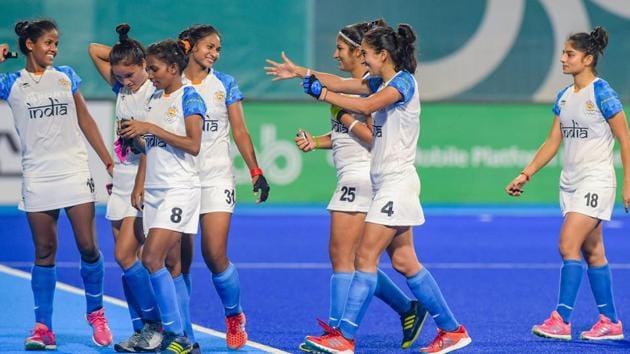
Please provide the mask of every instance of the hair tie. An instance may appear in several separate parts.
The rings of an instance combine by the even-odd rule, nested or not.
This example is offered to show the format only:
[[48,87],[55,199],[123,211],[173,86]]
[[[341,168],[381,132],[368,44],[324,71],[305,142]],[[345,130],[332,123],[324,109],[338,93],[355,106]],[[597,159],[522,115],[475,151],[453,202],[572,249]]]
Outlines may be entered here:
[[179,42],[183,45],[184,49],[184,53],[187,54],[190,52],[192,46],[191,45],[190,41],[186,39],[181,39]]

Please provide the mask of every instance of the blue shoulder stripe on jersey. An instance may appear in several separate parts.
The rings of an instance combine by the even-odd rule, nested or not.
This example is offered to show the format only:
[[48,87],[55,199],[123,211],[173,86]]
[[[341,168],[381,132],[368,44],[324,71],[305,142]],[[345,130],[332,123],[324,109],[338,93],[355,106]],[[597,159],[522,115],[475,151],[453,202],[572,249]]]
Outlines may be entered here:
[[616,114],[623,110],[623,106],[621,102],[617,93],[610,86],[605,80],[599,78],[594,84],[594,92],[596,103],[605,119],[607,120],[611,118]]
[[72,92],[73,94],[78,90],[82,80],[81,79],[75,71],[69,66],[55,66],[54,69],[58,71],[63,73],[70,79],[72,87]]
[[194,115],[199,115],[202,117],[204,117],[206,113],[206,106],[202,98],[199,94],[193,87],[188,86],[184,88],[184,93],[182,99],[182,105],[184,114],[184,118]]
[[387,85],[393,87],[399,91],[402,97],[401,101],[396,102],[395,106],[403,105],[409,102],[413,96],[415,92],[415,84],[413,76],[407,71],[402,71],[395,76]]
[[119,81],[116,81],[112,87],[112,91],[116,94],[118,95],[120,92],[123,86]]
[[226,92],[225,103],[227,107],[237,101],[242,101],[244,98],[244,96],[240,90],[234,78],[227,74],[213,70],[213,73],[225,87]]
[[372,93],[373,93],[377,92],[379,87],[382,85],[383,81],[383,79],[379,77],[369,77],[365,80],[367,80],[368,87]]
[[13,73],[0,73],[0,99],[7,100],[10,94],[12,88],[17,79],[21,76],[19,72]]
[[559,116],[561,111],[560,104],[559,106],[560,100],[561,98],[567,89],[573,85],[570,85],[560,90],[557,95],[552,111],[555,114],[553,115]]

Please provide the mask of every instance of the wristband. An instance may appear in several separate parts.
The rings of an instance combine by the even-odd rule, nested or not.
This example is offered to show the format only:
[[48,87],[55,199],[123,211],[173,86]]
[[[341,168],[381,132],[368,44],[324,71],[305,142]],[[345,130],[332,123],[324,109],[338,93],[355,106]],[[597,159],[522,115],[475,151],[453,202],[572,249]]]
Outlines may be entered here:
[[531,178],[532,177],[523,171],[521,171],[520,174],[525,176],[526,177],[526,181],[530,181]]
[[313,138],[315,145],[315,149],[319,149],[320,145],[319,144],[318,138],[316,137]]
[[322,91],[319,98],[317,99],[320,101],[324,101],[326,98],[328,90],[324,85],[322,88]]
[[351,132],[355,125],[359,123],[359,121],[355,119],[349,126],[348,128],[348,132]]
[[263,175],[263,173],[262,169],[258,168],[253,168],[251,169],[250,170],[250,175],[252,178],[258,176]]

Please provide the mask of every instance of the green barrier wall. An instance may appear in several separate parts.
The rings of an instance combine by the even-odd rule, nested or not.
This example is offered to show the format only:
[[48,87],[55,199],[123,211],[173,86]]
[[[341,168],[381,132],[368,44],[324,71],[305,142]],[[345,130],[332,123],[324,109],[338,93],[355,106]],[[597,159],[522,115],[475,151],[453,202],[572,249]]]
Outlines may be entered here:
[[[6,42],[16,48],[16,36],[13,30],[16,21],[46,16],[56,19],[62,32],[60,52],[56,63],[73,66],[84,79],[82,91],[89,99],[111,99],[111,94],[90,62],[85,49],[90,42],[114,43],[116,39],[115,26],[124,21],[132,26],[131,35],[146,44],[169,37],[175,37],[183,28],[196,23],[209,23],[217,27],[223,35],[222,59],[216,64],[216,69],[233,75],[248,98],[268,100],[273,99],[306,99],[299,91],[286,84],[273,85],[262,70],[266,58],[277,59],[283,49],[297,63],[337,73],[336,63],[332,57],[337,33],[344,25],[384,17],[392,26],[405,21],[417,31],[420,65],[417,76],[421,83],[423,100],[548,102],[553,100],[556,92],[571,80],[561,73],[559,58],[564,41],[571,32],[589,31],[598,24],[610,31],[610,43],[597,68],[626,101],[630,95],[630,72],[627,65],[630,49],[630,13],[627,1],[595,0],[388,0],[265,0],[259,1],[237,0],[161,0],[139,1],[109,0],[1,0],[0,5],[0,43]],[[0,71],[18,70],[23,63],[19,60],[1,65]]]
[[[549,105],[424,104],[421,119],[421,133],[416,164],[422,183],[422,201],[426,203],[462,203],[466,204],[487,203],[495,204],[518,203],[519,199],[508,197],[503,189],[526,165],[545,138],[551,125],[553,116]],[[304,128],[316,134],[327,132],[330,127],[327,104],[318,103],[289,104],[246,103],[245,108],[248,125],[256,146],[259,159],[272,185],[271,201],[283,203],[290,202],[327,202],[335,187],[335,173],[328,151],[301,153],[294,147],[293,138],[298,128]],[[520,198],[520,202],[531,203],[557,203],[560,159],[556,158],[527,185],[525,194]],[[250,201],[251,197],[248,186],[249,178],[240,158],[236,158],[239,180],[238,197],[240,201]],[[621,169],[616,174],[621,177]]]

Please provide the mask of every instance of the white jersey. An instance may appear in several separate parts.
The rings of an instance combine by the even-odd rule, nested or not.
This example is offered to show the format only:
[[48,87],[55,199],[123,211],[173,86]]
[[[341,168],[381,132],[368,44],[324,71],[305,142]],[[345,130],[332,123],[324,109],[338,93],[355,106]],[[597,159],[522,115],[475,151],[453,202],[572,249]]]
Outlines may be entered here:
[[72,174],[89,171],[87,152],[78,123],[78,119],[73,95],[79,88],[81,80],[72,68],[65,66],[47,68],[42,75],[37,76],[23,69],[16,73],[0,74],[0,98],[7,101],[12,110],[16,130],[21,142],[22,160],[22,173],[24,177],[47,177]]
[[[147,160],[145,182],[145,188],[199,187],[198,169],[194,157],[178,148],[171,146],[158,137],[151,134],[144,134]],[[163,129],[177,135],[186,136],[185,118],[194,115],[205,116],[206,110],[205,104],[193,87],[184,86],[166,96],[163,90],[156,91],[152,96],[147,106],[148,112],[146,116],[146,121],[157,125]]]
[[200,175],[201,185],[206,187],[234,179],[229,137],[230,127],[228,113],[228,106],[244,99],[244,97],[233,77],[212,69],[204,80],[194,83],[184,77],[184,83],[192,85],[199,93],[205,102],[207,109],[203,122],[203,133],[200,153],[197,157]]
[[563,166],[560,179],[560,187],[564,190],[574,190],[582,183],[587,181],[588,185],[606,187],[616,187],[615,171],[613,164],[613,154],[614,138],[607,120],[624,109],[616,92],[605,81],[597,77],[591,84],[576,92],[573,85],[560,91],[553,108],[554,114],[559,117],[564,146],[563,157]]
[[[348,131],[348,127],[337,121],[334,112],[331,119],[332,129],[331,135],[333,160],[337,173],[337,179],[340,180],[345,177],[350,176],[358,176],[368,178],[370,170],[370,158],[369,145],[352,133]],[[349,113],[358,121],[365,124],[367,120],[365,115],[354,113]]]
[[[155,88],[150,80],[146,80],[144,84],[135,92],[131,91],[128,87],[122,85],[117,81],[111,89],[117,94],[116,103],[116,127],[120,124],[122,120],[137,120],[144,121],[147,113],[147,105],[152,95],[155,91]],[[122,154],[124,158],[120,158],[119,154],[115,154],[113,185],[126,185],[116,180],[123,178],[135,178],[141,154],[141,152],[131,147],[126,147]],[[115,149],[122,149],[122,146],[115,146]],[[115,141],[119,141],[118,135]]]
[[415,161],[420,128],[420,102],[417,83],[413,75],[405,71],[400,71],[385,84],[381,78],[368,78],[368,84],[372,92],[376,92],[390,86],[401,92],[402,99],[394,104],[373,113],[373,136],[371,153],[372,157],[370,173],[374,190],[378,190],[385,181],[394,182],[412,173],[416,174]]

